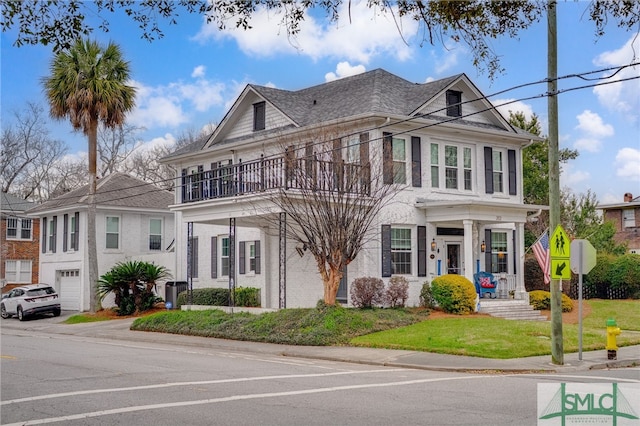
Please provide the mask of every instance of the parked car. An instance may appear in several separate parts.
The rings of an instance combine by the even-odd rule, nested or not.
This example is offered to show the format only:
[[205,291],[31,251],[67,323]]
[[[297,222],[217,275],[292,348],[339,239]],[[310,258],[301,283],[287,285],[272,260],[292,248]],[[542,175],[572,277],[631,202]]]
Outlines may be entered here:
[[58,317],[61,313],[61,307],[59,298],[54,288],[47,284],[37,284],[27,285],[13,288],[10,292],[2,296],[0,303],[0,317],[7,318],[16,315],[20,321],[31,315],[43,313],[50,313]]

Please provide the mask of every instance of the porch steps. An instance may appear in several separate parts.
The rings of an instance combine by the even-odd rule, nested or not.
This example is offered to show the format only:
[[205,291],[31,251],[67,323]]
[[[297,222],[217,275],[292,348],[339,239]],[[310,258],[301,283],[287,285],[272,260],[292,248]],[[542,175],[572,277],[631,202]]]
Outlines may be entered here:
[[522,320],[545,321],[548,319],[539,311],[534,310],[532,306],[524,301],[520,300],[504,300],[480,299],[480,308],[479,312],[506,319],[515,320]]

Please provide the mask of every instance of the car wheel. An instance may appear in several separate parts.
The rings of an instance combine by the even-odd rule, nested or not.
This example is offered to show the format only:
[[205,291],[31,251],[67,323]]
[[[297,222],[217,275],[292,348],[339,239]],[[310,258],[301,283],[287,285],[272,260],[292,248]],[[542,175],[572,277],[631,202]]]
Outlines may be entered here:
[[0,306],[0,314],[1,318],[5,319],[10,317],[10,316],[7,312],[4,304],[3,304],[1,305]]
[[21,307],[19,306],[17,309],[17,316],[20,321],[24,321],[25,320],[25,316]]
[[53,316],[55,317],[59,317],[61,314],[61,309],[56,309],[54,310],[53,311]]

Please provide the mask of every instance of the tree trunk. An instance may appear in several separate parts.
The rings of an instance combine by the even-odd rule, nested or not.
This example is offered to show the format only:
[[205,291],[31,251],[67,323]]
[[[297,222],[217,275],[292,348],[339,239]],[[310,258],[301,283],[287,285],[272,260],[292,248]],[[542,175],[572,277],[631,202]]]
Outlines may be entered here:
[[336,269],[329,267],[328,274],[323,274],[324,294],[324,300],[325,304],[330,305],[335,305],[337,293],[342,275],[342,268]]
[[90,312],[95,313],[99,307],[99,302],[97,298],[97,286],[99,277],[97,253],[96,228],[96,202],[95,197],[97,185],[97,176],[96,172],[97,168],[97,131],[98,123],[96,119],[90,125],[88,134],[89,168],[90,181],[89,179],[88,212],[87,226],[88,252],[89,286]]

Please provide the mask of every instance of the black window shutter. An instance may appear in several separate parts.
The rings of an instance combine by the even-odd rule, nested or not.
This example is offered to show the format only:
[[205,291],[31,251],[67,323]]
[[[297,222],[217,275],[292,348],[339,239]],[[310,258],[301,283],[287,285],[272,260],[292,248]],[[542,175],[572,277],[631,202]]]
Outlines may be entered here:
[[260,242],[261,241],[258,240],[254,241],[255,247],[255,274],[260,274],[261,270],[260,265]]
[[211,278],[217,278],[217,237],[213,236],[215,237],[211,237]]
[[490,194],[494,193],[493,182],[493,176],[492,147],[484,147],[485,183],[485,192]]
[[43,216],[42,223],[42,230],[41,235],[42,233],[42,253],[46,253],[47,249],[47,218]]
[[241,241],[240,243],[239,241],[239,265],[238,270],[239,274],[245,274],[245,256],[246,258],[245,249],[245,241]]
[[516,150],[508,150],[508,163],[509,185],[509,195],[517,195],[516,164]]
[[74,216],[75,218],[75,227],[74,232],[75,230],[74,238],[74,242],[75,242],[74,246],[74,250],[79,250],[79,212],[75,212]]
[[53,229],[52,236],[52,252],[54,253],[56,252],[57,234],[57,216],[53,216],[52,218],[53,226],[52,224]]
[[370,179],[371,181],[370,172],[369,147],[369,133],[360,133],[360,145],[359,150],[360,160],[360,164],[363,168],[361,174],[361,185],[362,187],[361,194],[368,194],[368,190],[370,187]]
[[427,226],[417,226],[417,236],[418,258],[418,276],[422,277],[426,276],[427,254],[426,228]]
[[187,187],[186,189],[187,183],[187,169],[182,169],[181,174],[181,193],[182,197],[181,200],[183,203],[187,201]]
[[68,229],[68,214],[64,214],[63,219],[63,252],[66,252],[67,250]]
[[392,134],[388,132],[383,132],[383,184],[393,184],[394,180],[393,171],[393,163],[392,140]]
[[412,150],[412,187],[421,187],[421,137],[411,136]]
[[389,277],[392,275],[391,254],[391,225],[382,225],[381,228],[382,254],[382,277]]
[[492,255],[491,230],[489,229],[485,229],[485,247],[486,245],[485,254],[485,271],[488,272],[492,272]]

